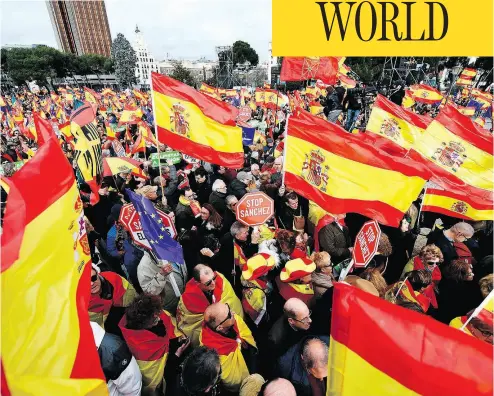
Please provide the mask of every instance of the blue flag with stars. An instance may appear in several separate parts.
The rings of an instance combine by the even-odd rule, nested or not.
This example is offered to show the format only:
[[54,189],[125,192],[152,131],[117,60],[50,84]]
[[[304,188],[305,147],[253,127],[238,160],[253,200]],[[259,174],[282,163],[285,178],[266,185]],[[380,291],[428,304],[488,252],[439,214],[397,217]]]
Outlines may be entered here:
[[140,195],[136,194],[130,190],[126,189],[127,194],[139,215],[143,232],[157,258],[161,260],[166,260],[171,263],[184,264],[183,251],[181,245],[168,235],[155,208],[150,200]]

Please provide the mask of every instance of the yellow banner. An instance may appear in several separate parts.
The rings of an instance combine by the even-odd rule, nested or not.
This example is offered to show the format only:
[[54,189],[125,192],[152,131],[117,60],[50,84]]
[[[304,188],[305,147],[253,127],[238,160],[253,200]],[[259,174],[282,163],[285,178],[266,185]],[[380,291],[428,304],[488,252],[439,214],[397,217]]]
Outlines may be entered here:
[[[272,36],[273,56],[408,56],[412,55],[429,56],[492,56],[494,44],[493,37],[493,0],[477,0],[469,3],[448,0],[407,2],[398,0],[381,2],[376,0],[356,2],[329,1],[321,2],[293,0],[273,0],[272,5],[273,25]],[[293,29],[297,21],[311,21],[304,25],[304,35],[300,34],[299,29]]]
[[422,205],[425,207],[429,206],[443,208],[450,211],[457,212],[476,221],[485,220],[492,220],[494,217],[494,210],[479,210],[474,208],[466,202],[458,199],[446,196],[432,194],[426,193]]

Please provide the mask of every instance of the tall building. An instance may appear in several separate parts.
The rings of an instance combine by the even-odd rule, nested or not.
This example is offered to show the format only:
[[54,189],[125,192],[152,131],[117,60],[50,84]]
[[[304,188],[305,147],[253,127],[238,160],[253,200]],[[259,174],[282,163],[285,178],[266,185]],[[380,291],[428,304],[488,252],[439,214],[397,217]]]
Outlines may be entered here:
[[111,48],[111,37],[105,4],[103,0],[80,1],[74,0],[47,0],[47,6],[54,31],[60,49],[66,52],[70,52],[78,55],[89,54],[98,54],[106,56],[110,56]]
[[152,71],[158,72],[158,65],[155,60],[151,52],[149,51],[143,35],[139,29],[137,25],[136,26],[135,34],[136,33],[134,41],[132,45],[137,57],[136,70],[136,76],[141,89],[145,90],[150,89],[150,76]]

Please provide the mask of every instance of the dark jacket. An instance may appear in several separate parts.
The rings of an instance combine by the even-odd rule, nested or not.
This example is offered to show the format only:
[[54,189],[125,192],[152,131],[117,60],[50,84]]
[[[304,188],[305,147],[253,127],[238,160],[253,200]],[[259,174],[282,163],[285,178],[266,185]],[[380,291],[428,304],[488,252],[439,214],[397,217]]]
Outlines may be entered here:
[[202,205],[205,203],[208,203],[209,198],[212,191],[211,187],[207,180],[205,182],[201,183],[197,183],[196,190],[197,198],[198,202]]
[[351,241],[349,235],[348,228],[344,225],[342,231],[334,221],[321,229],[318,236],[321,250],[329,253],[333,263],[337,264],[351,256],[350,250],[347,248],[351,247]]
[[222,217],[223,217],[226,210],[227,210],[227,206],[225,201],[226,195],[225,193],[217,192],[218,191],[213,191],[210,195],[208,201]]
[[283,355],[288,349],[299,342],[303,338],[311,334],[309,330],[305,331],[301,330],[294,330],[289,324],[286,316],[284,315],[278,318],[269,331],[268,336],[268,343],[272,358],[276,359]]
[[246,186],[244,183],[237,179],[234,179],[228,187],[228,195],[234,195],[239,199],[240,199],[247,193]]
[[[304,338],[300,342],[293,346],[282,356],[278,360],[276,370],[276,374],[280,377],[289,380],[295,388],[297,396],[312,396],[312,390],[309,381],[308,374],[304,367],[301,359],[302,347],[305,340]],[[322,341],[329,345],[329,336],[316,336]]]
[[427,244],[434,244],[440,249],[443,254],[444,260],[444,265],[448,264],[453,260],[458,258],[458,254],[457,254],[452,242],[448,240],[444,234],[444,230],[440,229],[436,229],[428,235]]
[[179,202],[176,207],[175,211],[176,223],[177,232],[181,233],[180,232],[181,229],[189,230],[195,225],[196,221],[195,217],[193,216],[192,209],[188,206],[183,205]]
[[465,315],[471,310],[477,308],[479,297],[479,289],[478,284],[473,281],[458,281],[446,278],[443,278],[439,283],[439,292],[437,296],[438,302],[438,312],[434,315],[436,319],[446,324],[456,317]]

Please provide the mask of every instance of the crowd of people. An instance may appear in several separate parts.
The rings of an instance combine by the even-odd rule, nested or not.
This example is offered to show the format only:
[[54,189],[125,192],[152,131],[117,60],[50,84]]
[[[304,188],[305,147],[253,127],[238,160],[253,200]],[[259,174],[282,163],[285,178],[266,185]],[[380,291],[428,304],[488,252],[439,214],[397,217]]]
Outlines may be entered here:
[[[272,111],[257,107],[252,116],[260,126],[252,144],[244,147],[244,168],[232,169],[188,158],[178,161],[162,160],[154,167],[149,159],[153,153],[172,151],[165,144],[148,141],[144,150],[131,154],[139,132],[136,122],[128,123],[116,137],[127,152],[142,163],[142,175],[127,171],[103,178],[97,204],[90,205],[90,190],[76,171],[82,198],[92,259],[89,314],[103,369],[111,395],[248,395],[321,396],[326,394],[326,386],[333,287],[336,282],[344,282],[363,291],[456,328],[461,328],[471,313],[493,289],[493,221],[466,222],[444,215],[420,212],[421,196],[413,203],[397,228],[383,226],[377,253],[365,269],[357,269],[340,281],[340,275],[350,262],[357,232],[368,219],[356,213],[330,213],[282,184],[283,156],[278,147],[282,139],[286,121],[274,120]],[[152,251],[137,243],[120,221],[122,206],[130,202],[127,189],[147,198],[173,221],[183,250],[185,266],[158,261]],[[116,93],[122,106],[117,106],[114,99],[106,98],[105,111],[98,109],[96,120],[105,158],[118,156],[107,126],[118,123],[125,103],[129,100],[143,108],[141,120],[153,128],[152,105],[148,95],[128,92]],[[15,164],[33,156],[37,146],[29,131],[29,122],[11,123],[5,115],[2,120],[2,165],[4,174],[7,178],[17,171]],[[23,119],[29,120],[33,111],[42,111],[60,125],[69,118],[75,106],[67,100],[55,101],[58,95],[43,89],[37,94],[19,90],[8,97],[5,104],[22,112]],[[328,87],[326,97],[316,100],[322,104],[324,117],[333,122],[340,120],[348,131],[352,130],[363,105],[357,94],[342,87]],[[247,227],[236,219],[236,205],[246,193],[262,191],[275,201],[275,215],[260,227]],[[493,344],[492,325],[475,318],[466,326],[465,333]],[[69,161],[73,160],[73,147],[61,132],[61,143]],[[83,100],[84,92],[73,87],[71,94]],[[314,100],[301,94],[307,107]],[[8,197],[2,188],[2,206]]]

